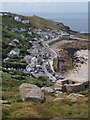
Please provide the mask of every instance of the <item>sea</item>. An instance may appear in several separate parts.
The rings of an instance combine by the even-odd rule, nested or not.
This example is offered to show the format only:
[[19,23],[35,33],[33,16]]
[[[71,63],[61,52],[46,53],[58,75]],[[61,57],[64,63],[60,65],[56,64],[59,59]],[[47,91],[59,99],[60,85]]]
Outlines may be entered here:
[[50,13],[40,12],[38,13],[23,13],[21,14],[31,16],[35,15],[48,19],[50,19],[54,21],[63,23],[65,25],[70,27],[71,29],[72,30],[77,31],[83,33],[88,33],[88,13],[61,13],[63,12],[57,13]]

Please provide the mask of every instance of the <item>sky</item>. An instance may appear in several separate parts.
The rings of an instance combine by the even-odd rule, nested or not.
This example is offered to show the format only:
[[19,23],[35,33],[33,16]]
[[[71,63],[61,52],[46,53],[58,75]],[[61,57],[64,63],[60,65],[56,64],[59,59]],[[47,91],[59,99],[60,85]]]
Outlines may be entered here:
[[[89,2],[89,0],[13,0],[13,2]],[[0,1],[5,2],[12,2],[12,0],[0,0]]]
[[49,2],[35,2],[37,1],[33,0],[33,2],[24,2],[26,1],[22,2],[7,2],[4,0],[3,0],[2,5],[2,11],[7,11],[17,13],[24,13],[22,12],[26,13],[30,13],[43,12],[55,13],[62,12],[62,13],[69,12],[88,12],[88,2],[79,2],[80,0],[77,2],[57,2],[53,1],[55,2],[50,2],[51,1],[49,0]]

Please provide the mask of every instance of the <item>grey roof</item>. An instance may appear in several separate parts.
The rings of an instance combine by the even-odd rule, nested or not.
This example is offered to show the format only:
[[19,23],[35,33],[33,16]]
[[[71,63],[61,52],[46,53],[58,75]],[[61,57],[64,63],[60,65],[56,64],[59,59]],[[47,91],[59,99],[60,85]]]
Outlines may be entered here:
[[14,49],[13,50],[13,51],[18,52],[20,52],[20,49],[16,48]]

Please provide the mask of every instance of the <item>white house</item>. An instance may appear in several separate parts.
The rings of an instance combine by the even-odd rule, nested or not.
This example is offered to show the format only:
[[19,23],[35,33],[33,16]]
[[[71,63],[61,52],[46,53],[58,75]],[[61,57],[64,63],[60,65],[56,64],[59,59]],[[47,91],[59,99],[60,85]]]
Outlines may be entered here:
[[38,39],[37,38],[33,38],[32,41],[37,41]]
[[32,32],[30,31],[27,32],[29,33],[27,34],[32,35]]
[[32,72],[32,69],[30,65],[27,65],[26,67],[26,71],[30,72],[31,70]]
[[37,57],[33,57],[31,60],[31,66],[34,67],[36,66],[38,61]]
[[16,44],[17,43],[14,43],[13,41],[9,43],[10,46],[14,46],[15,48]]
[[44,36],[48,41],[49,37],[48,35],[47,35]]
[[9,61],[9,57],[8,57],[3,60],[4,62]]
[[17,16],[15,16],[14,19],[16,21],[21,22],[21,18]]
[[29,67],[25,69],[29,72],[33,70]]
[[61,33],[62,39],[70,39],[70,34],[67,33],[67,32],[63,32]]
[[29,25],[30,21],[28,20],[22,20],[22,23],[28,23]]
[[18,39],[14,39],[13,42],[19,43],[19,40]]
[[25,32],[27,30],[24,28],[20,28],[19,32]]
[[6,12],[3,13],[5,17],[6,16],[9,14]]
[[17,57],[20,53],[20,49],[16,48],[12,50],[11,50],[9,54],[9,56],[12,55],[17,55]]

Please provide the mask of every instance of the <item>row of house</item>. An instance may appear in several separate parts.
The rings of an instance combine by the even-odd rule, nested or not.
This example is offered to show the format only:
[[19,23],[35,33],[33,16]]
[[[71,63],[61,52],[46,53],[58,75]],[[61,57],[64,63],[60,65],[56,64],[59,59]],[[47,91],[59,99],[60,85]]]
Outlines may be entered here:
[[12,14],[9,12],[0,12],[0,16],[8,16],[9,18],[18,22],[21,22],[25,24],[30,24],[31,22],[31,20],[25,18],[17,15]]
[[0,12],[0,16],[8,16],[12,14],[9,12]]
[[25,19],[21,17],[17,16],[14,16],[14,20],[18,22],[21,22],[25,24],[30,24],[31,22],[31,20]]
[[[32,35],[32,33],[35,34],[39,35],[39,36],[45,40],[53,39],[54,38],[58,36],[62,37],[62,39],[70,39],[70,34],[69,34],[66,32],[64,32],[60,30],[53,30],[49,28],[40,29],[36,28],[23,28],[17,29],[19,28],[13,28],[12,31],[22,32],[26,32],[27,30],[28,34]],[[9,12],[0,12],[0,15],[5,16],[10,16],[10,19],[12,19],[18,22],[21,22],[26,24],[27,22],[27,24],[31,23],[31,20],[24,18],[24,17],[12,14]]]
[[[56,78],[50,66],[50,62],[47,61],[53,60],[54,56],[54,53],[45,42],[46,41],[51,40],[58,37],[58,36],[63,38],[61,39],[69,39],[70,37],[71,36],[67,33],[59,30],[54,30],[47,28],[41,29],[35,28],[31,27],[33,28],[26,28],[24,27],[20,28],[12,28],[13,32],[28,32],[26,33],[32,36],[32,34],[38,35],[38,37],[35,37],[31,39],[33,40],[28,42],[31,42],[33,46],[32,47],[30,50],[27,50],[28,54],[29,52],[30,58],[30,59],[28,63],[28,66],[26,66],[26,71],[33,74],[33,75],[37,75],[35,74],[37,73],[41,75],[45,75],[49,77],[51,79],[53,79],[53,81],[56,81]],[[21,49],[17,48],[17,44],[20,44],[18,39],[14,39],[11,43],[8,44],[15,47],[13,48],[15,49],[13,49],[8,53],[8,57],[14,55],[19,56],[20,54],[20,50]],[[24,22],[23,19],[21,17],[17,16],[13,16],[9,19],[15,18],[13,19],[18,22],[29,23],[29,21],[24,19]],[[21,34],[21,36],[25,41],[25,35]],[[7,57],[7,59],[5,61],[9,59]],[[27,60],[26,61],[27,63]]]

